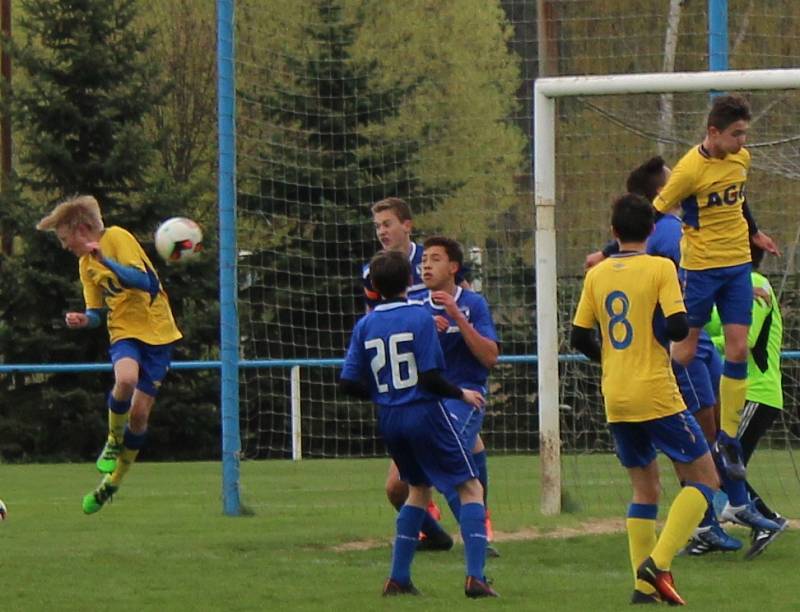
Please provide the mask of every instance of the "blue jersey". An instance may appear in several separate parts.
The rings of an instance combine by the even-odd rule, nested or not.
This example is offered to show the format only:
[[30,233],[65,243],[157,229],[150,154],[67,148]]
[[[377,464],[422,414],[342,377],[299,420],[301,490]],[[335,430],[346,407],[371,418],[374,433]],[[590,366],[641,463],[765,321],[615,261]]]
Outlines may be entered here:
[[[422,245],[412,242],[408,258],[412,273],[412,279],[407,291],[407,297],[411,300],[422,300],[425,294],[425,286],[422,280],[421,275],[423,249]],[[368,308],[373,308],[381,302],[381,295],[373,288],[370,277],[369,262],[362,267],[362,276],[365,301]]]
[[[682,395],[690,412],[695,413],[698,409],[713,406],[716,400],[721,364],[709,335],[705,330],[701,330],[698,340],[696,356],[688,366],[684,367],[673,362],[673,369]],[[646,249],[647,254],[669,258],[675,263],[676,267],[680,264],[680,244],[683,232],[681,220],[675,215],[668,213],[659,216],[653,231],[647,240]],[[665,336],[665,331],[659,326],[656,333]]]
[[656,222],[653,231],[649,237],[646,244],[646,250],[647,254],[670,258],[675,264],[676,270],[680,263],[680,244],[682,236],[682,221],[676,216],[672,214],[663,214]]
[[[433,303],[429,293],[425,297],[425,306],[431,314],[446,317],[450,326],[443,332],[439,333],[439,339],[444,355],[446,367],[443,376],[456,386],[485,391],[489,370],[475,357],[466,343],[459,328],[447,314],[444,307]],[[472,291],[457,286],[455,300],[459,309],[479,334],[498,343],[498,337],[487,302],[482,296]]]
[[377,305],[373,311],[359,320],[354,329],[340,378],[355,381],[368,381],[372,401],[381,407],[406,405],[440,400],[439,396],[423,390],[418,385],[418,374],[434,370],[444,370],[445,365],[442,350],[438,340],[433,319],[422,304],[403,301],[387,301]]

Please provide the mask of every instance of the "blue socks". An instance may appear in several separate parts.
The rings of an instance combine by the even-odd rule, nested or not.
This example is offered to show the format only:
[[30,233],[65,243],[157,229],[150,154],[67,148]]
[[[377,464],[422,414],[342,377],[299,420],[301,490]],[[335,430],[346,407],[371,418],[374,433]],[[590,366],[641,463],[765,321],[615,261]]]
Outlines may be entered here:
[[462,538],[464,542],[466,563],[466,575],[476,577],[483,581],[487,541],[485,523],[485,507],[479,503],[469,503],[461,506],[459,520]]
[[485,507],[487,505],[488,489],[488,479],[487,456],[485,448],[483,451],[473,454],[472,457],[478,470],[478,479],[483,487],[484,493],[483,498]]
[[[484,506],[487,506],[488,486],[487,454],[485,450],[471,455],[478,470],[478,479],[483,487],[484,493],[483,498],[484,502]],[[452,513],[455,518],[460,522],[461,504],[458,492],[454,489],[450,489],[445,496]]]
[[391,578],[402,585],[407,585],[411,582],[410,570],[417,544],[418,538],[425,516],[428,516],[425,509],[414,506],[404,505],[399,511],[396,521],[396,535],[392,557]]

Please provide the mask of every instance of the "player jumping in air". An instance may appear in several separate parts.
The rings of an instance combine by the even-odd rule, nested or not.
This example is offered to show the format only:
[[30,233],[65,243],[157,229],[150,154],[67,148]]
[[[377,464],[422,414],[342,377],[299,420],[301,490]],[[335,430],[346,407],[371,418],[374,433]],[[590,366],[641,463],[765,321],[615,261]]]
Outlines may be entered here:
[[398,514],[390,577],[386,580],[383,591],[384,596],[418,594],[411,580],[410,568],[417,546],[417,540],[431,497],[431,485],[442,491],[457,489],[461,504],[459,520],[465,546],[466,568],[465,594],[470,598],[498,596],[486,581],[484,574],[486,550],[485,514],[482,489],[473,457],[454,428],[441,401],[443,397],[460,399],[476,409],[482,408],[485,400],[480,392],[454,386],[441,376],[445,364],[432,316],[421,304],[407,302],[406,291],[411,271],[406,254],[391,251],[378,253],[370,262],[372,284],[384,300],[358,322],[354,329],[341,374],[340,386],[346,393],[372,401],[377,405],[379,430],[403,480],[409,484],[409,494]]
[[[602,365],[602,390],[607,418],[620,462],[627,469],[633,490],[633,498],[628,510],[627,525],[630,557],[635,580],[632,603],[651,603],[660,599],[680,605],[685,603],[675,588],[670,570],[672,560],[704,516],[718,487],[717,474],[702,431],[682,400],[670,365],[668,341],[681,341],[688,334],[688,323],[673,262],[645,254],[645,243],[653,228],[654,214],[650,203],[640,196],[627,194],[615,200],[612,215],[612,228],[621,250],[587,272],[573,324],[571,345]],[[662,450],[672,461],[682,487],[672,504],[660,536],[656,538],[655,524],[660,488],[655,449]],[[597,342],[593,331],[596,323],[601,327],[602,345]]]
[[107,399],[109,432],[105,446],[96,462],[97,468],[104,476],[99,486],[83,498],[83,511],[87,514],[98,512],[114,495],[145,442],[148,420],[159,388],[168,370],[174,345],[182,336],[175,323],[166,294],[149,259],[133,235],[116,225],[105,229],[97,199],[84,195],[63,201],[38,223],[37,229],[54,231],[63,247],[79,258],[79,274],[83,289],[86,308],[84,312],[68,312],[65,316],[67,327],[74,329],[100,326],[105,309],[111,344],[109,349],[114,371],[114,385]]
[[728,95],[715,98],[707,120],[707,132],[703,142],[686,153],[673,170],[666,184],[652,202],[659,212],[666,213],[679,206],[683,209],[680,273],[690,330],[687,339],[673,346],[673,358],[687,366],[695,355],[701,329],[708,322],[712,307],[716,304],[722,321],[725,338],[725,358],[720,386],[721,422],[714,450],[722,467],[731,478],[744,479],[745,473],[740,444],[736,437],[741,410],[745,403],[747,366],[747,334],[751,319],[752,291],[749,241],[773,253],[779,253],[772,240],[756,228],[748,229],[745,188],[751,156],[744,146],[751,116],[749,105],[740,96]]

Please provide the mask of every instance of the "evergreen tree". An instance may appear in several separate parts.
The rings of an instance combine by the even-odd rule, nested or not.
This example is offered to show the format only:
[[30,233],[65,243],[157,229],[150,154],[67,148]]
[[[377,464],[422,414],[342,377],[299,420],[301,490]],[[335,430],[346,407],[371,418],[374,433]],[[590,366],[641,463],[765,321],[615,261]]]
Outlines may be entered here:
[[[239,192],[238,200],[243,219],[252,214],[266,215],[274,227],[286,227],[279,249],[263,244],[241,263],[250,276],[242,284],[242,322],[248,341],[244,349],[260,357],[274,358],[340,356],[356,315],[363,307],[359,298],[361,264],[374,253],[374,235],[368,225],[370,203],[390,195],[408,197],[415,184],[407,174],[406,161],[412,151],[389,142],[372,142],[365,135],[370,124],[380,123],[397,112],[402,91],[381,89],[370,82],[374,71],[353,61],[348,50],[355,37],[356,24],[344,21],[340,4],[334,0],[321,0],[304,25],[304,39],[308,41],[308,55],[287,57],[288,83],[262,99],[266,123],[275,131],[259,156],[261,178],[258,196]],[[278,403],[285,390],[281,380],[273,380],[273,389],[260,391],[262,404]],[[281,423],[260,423],[260,430],[288,431]],[[308,392],[314,399],[322,397],[322,387],[313,383]]]
[[[167,193],[156,197],[146,182],[153,148],[144,130],[144,123],[165,90],[159,83],[159,66],[146,57],[153,31],[138,27],[136,0],[25,0],[22,4],[21,41],[12,46],[15,65],[26,76],[12,94],[13,114],[20,140],[21,163],[14,200],[4,210],[10,225],[17,229],[22,251],[3,260],[3,282],[0,288],[0,355],[5,363],[89,362],[106,361],[108,340],[105,328],[69,332],[62,323],[65,310],[84,310],[75,257],[62,251],[53,236],[34,230],[35,223],[59,199],[84,192],[98,197],[107,225],[121,225],[141,238],[150,235],[157,222],[178,208]],[[13,429],[14,446],[0,450],[10,456],[91,457],[105,432],[104,396],[110,387],[112,376],[89,373],[24,376],[1,380],[0,428]]]

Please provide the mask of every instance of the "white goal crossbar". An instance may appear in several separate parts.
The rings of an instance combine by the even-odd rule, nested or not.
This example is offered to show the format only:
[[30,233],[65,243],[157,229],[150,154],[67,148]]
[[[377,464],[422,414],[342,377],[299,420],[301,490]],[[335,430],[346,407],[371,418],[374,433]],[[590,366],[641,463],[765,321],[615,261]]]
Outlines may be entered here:
[[800,69],[764,70],[557,77],[536,79],[534,90],[534,167],[536,228],[535,239],[538,376],[538,398],[540,442],[541,488],[541,512],[548,515],[557,514],[561,511],[561,480],[559,403],[557,287],[555,209],[555,100],[560,97],[655,93],[789,89],[800,89]]

